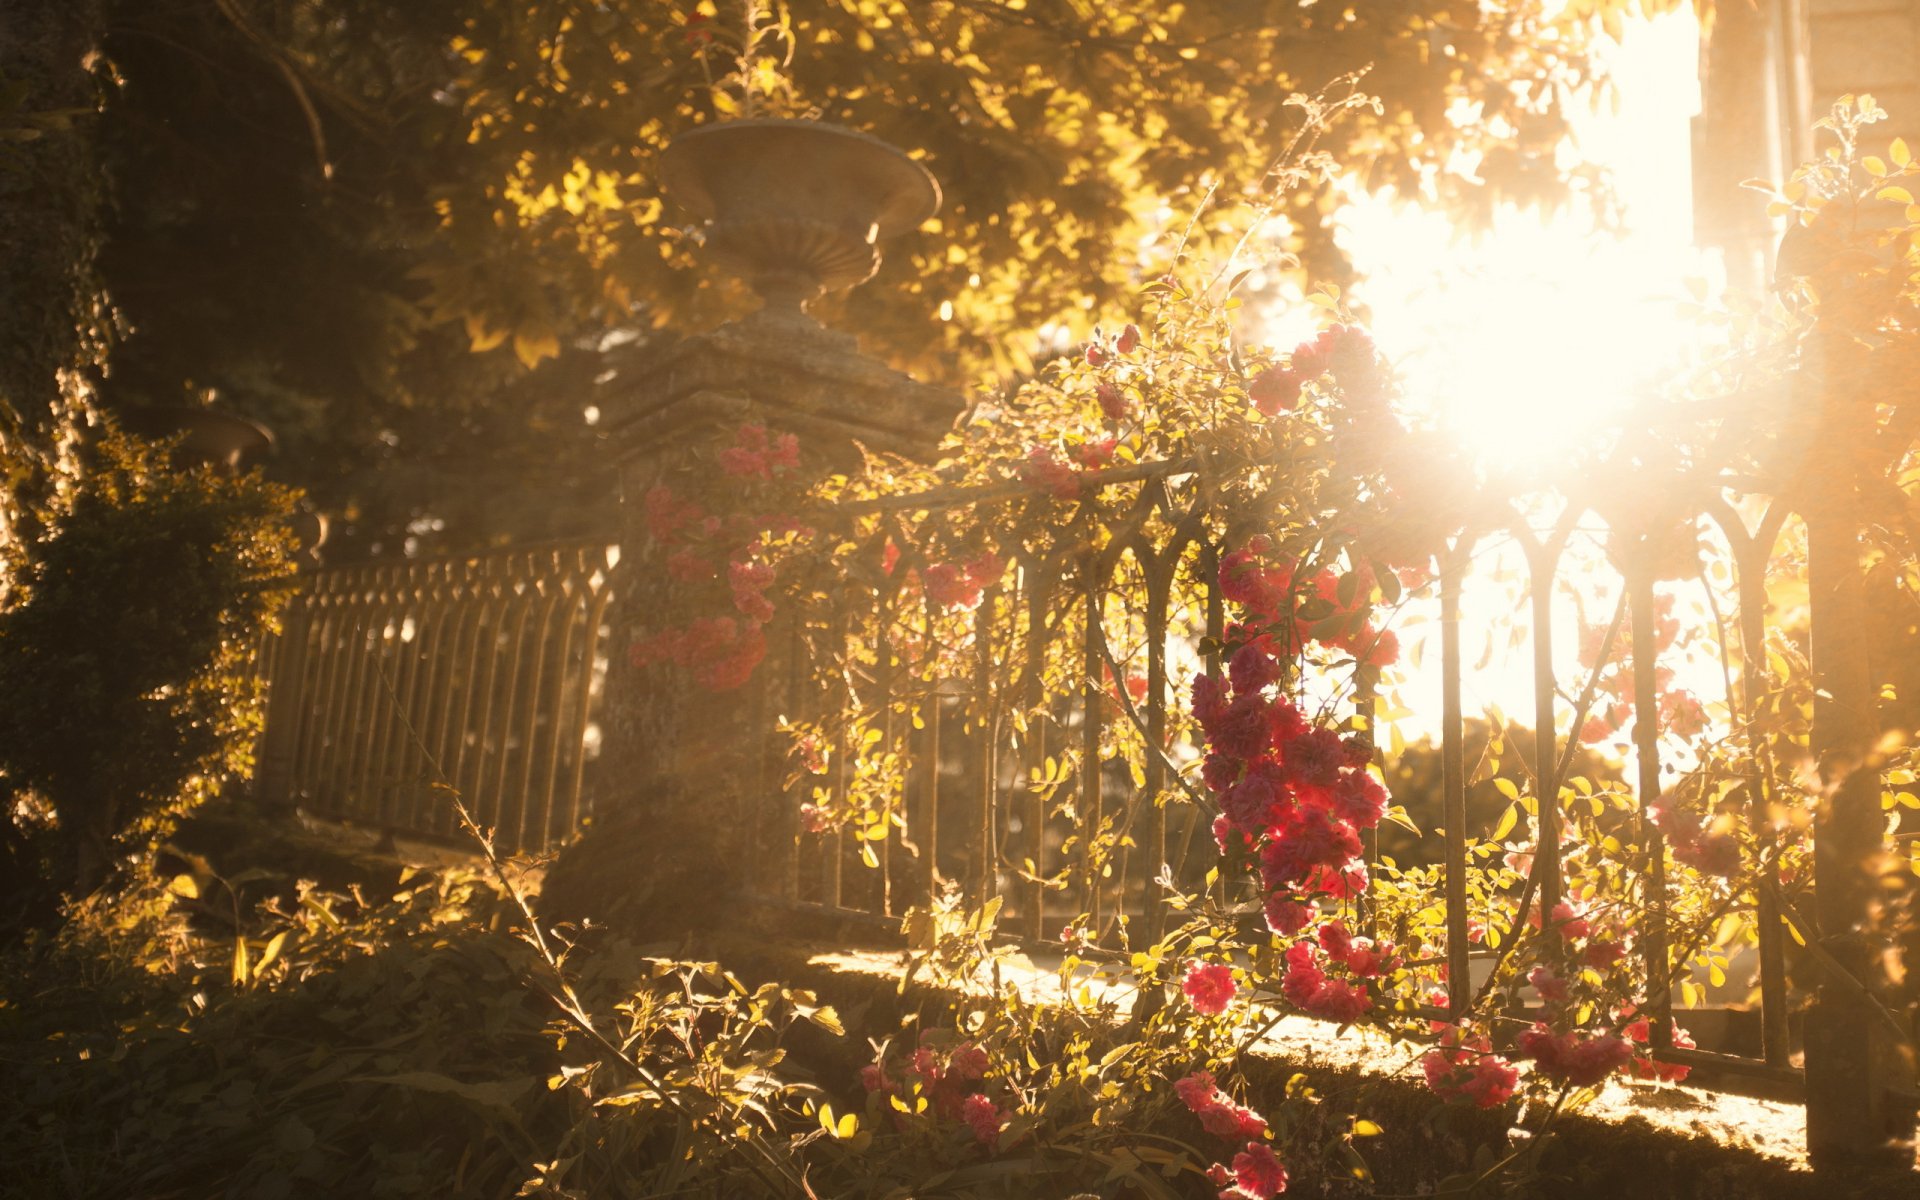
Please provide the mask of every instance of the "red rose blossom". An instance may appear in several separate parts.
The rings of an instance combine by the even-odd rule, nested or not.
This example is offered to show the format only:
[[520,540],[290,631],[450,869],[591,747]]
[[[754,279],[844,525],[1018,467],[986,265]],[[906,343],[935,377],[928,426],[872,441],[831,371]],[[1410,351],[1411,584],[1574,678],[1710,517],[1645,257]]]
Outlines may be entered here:
[[1203,1015],[1218,1015],[1225,1010],[1237,991],[1230,968],[1223,964],[1196,964],[1190,966],[1183,983],[1183,990],[1196,1011]]

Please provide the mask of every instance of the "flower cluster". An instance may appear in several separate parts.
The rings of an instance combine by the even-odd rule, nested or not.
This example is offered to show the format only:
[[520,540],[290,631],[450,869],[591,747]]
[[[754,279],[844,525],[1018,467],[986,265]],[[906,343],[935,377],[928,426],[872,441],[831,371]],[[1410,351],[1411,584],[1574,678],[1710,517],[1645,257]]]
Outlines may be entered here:
[[[719,692],[743,686],[766,656],[764,628],[776,612],[768,593],[776,579],[776,567],[766,559],[768,531],[794,531],[802,528],[789,517],[738,512],[726,519],[707,513],[699,503],[664,483],[651,487],[642,500],[643,519],[669,579],[689,586],[690,606],[704,613],[686,624],[659,629],[629,646],[629,659],[637,666],[668,662],[687,670],[701,687]],[[736,431],[733,442],[716,454],[716,464],[723,475],[750,480],[772,480],[798,467],[798,441],[792,434],[771,435],[764,424],[746,423]],[[717,580],[725,585],[725,600],[708,594]],[[721,616],[714,609],[732,609]]]
[[1056,499],[1069,500],[1076,498],[1080,490],[1080,473],[1070,464],[1059,460],[1051,448],[1041,446],[1030,451],[1020,470],[1020,479],[1027,487]]
[[[744,560],[737,559],[729,563],[728,580],[735,608],[753,622],[763,625],[772,619],[775,610],[765,593],[775,580],[775,569],[769,564],[748,559]],[[758,546],[749,547],[749,553],[757,551]]]
[[1499,1106],[1514,1095],[1520,1074],[1505,1059],[1493,1053],[1489,1039],[1463,1026],[1437,1023],[1440,1034],[1440,1044],[1421,1058],[1421,1065],[1430,1089],[1444,1100],[1485,1109]]
[[765,424],[755,422],[744,424],[737,430],[734,444],[719,453],[717,460],[722,471],[729,476],[770,480],[780,473],[797,468],[799,461],[798,443],[795,435],[787,433],[771,438]]
[[[1633,1056],[1628,1064],[1628,1071],[1637,1078],[1677,1083],[1685,1080],[1690,1074],[1690,1068],[1682,1064],[1663,1062],[1653,1058],[1649,1047],[1650,1037],[1650,1019],[1644,1016],[1637,1016],[1623,1027],[1621,1032],[1633,1045]],[[1686,1030],[1670,1020],[1669,1025],[1670,1045],[1676,1048],[1693,1049],[1697,1044]],[[1630,1006],[1621,1015],[1625,1017],[1634,1015]]]
[[1175,1081],[1174,1088],[1177,1096],[1199,1119],[1204,1129],[1217,1136],[1236,1141],[1263,1137],[1267,1128],[1265,1120],[1251,1109],[1235,1104],[1229,1096],[1219,1088],[1212,1072],[1201,1070]]
[[1269,1200],[1287,1189],[1288,1173],[1271,1148],[1259,1142],[1249,1142],[1243,1151],[1235,1155],[1231,1168],[1215,1163],[1207,1173],[1209,1180],[1221,1189],[1218,1200]]
[[1344,1024],[1351,1024],[1371,1008],[1371,1001],[1364,984],[1358,980],[1330,977],[1327,968],[1334,961],[1311,940],[1300,940],[1289,947],[1285,955],[1286,972],[1281,985],[1282,994],[1296,1007],[1307,1013]]
[[697,502],[682,498],[669,486],[660,483],[649,490],[643,500],[643,511],[650,535],[656,542],[664,546],[672,546],[684,540],[688,531],[696,529],[701,536],[714,537],[721,531],[722,523],[718,517],[708,515]]
[[938,563],[925,568],[923,582],[928,601],[938,609],[973,609],[979,605],[983,589],[999,582],[1005,570],[1005,562],[996,554],[988,550],[963,563]]
[[1355,571],[1350,599],[1341,600],[1341,581],[1330,569],[1297,581],[1290,566],[1267,564],[1264,556],[1270,551],[1270,540],[1257,535],[1241,550],[1224,555],[1219,572],[1223,597],[1243,608],[1247,622],[1238,628],[1242,637],[1265,651],[1287,657],[1297,655],[1307,640],[1350,654],[1356,661],[1376,666],[1390,666],[1400,658],[1397,634],[1374,627],[1364,608],[1375,582],[1371,569],[1363,565]]
[[1521,1056],[1532,1059],[1537,1071],[1558,1082],[1577,1087],[1588,1087],[1598,1084],[1627,1064],[1632,1055],[1630,1044],[1620,1037],[1575,1030],[1556,1032],[1543,1023],[1537,1023],[1517,1037],[1517,1046]]
[[[1589,625],[1582,630],[1580,661],[1588,670],[1597,670],[1598,689],[1608,702],[1584,722],[1579,733],[1582,741],[1591,744],[1617,737],[1635,716],[1632,694],[1634,675],[1632,653],[1616,648],[1603,661],[1601,655],[1606,649],[1604,628]],[[1693,691],[1675,686],[1676,673],[1671,667],[1657,667],[1654,673],[1658,724],[1661,731],[1688,738],[1702,731],[1709,722],[1704,704]],[[1681,641],[1681,623],[1674,612],[1675,597],[1662,591],[1655,596],[1652,651],[1656,656],[1666,652]]]
[[943,1052],[933,1036],[923,1033],[918,1046],[910,1053],[892,1064],[892,1070],[883,1058],[861,1069],[861,1082],[868,1093],[895,1099],[896,1122],[915,1109],[903,1101],[912,1097],[923,1097],[937,1118],[966,1124],[980,1145],[995,1148],[1009,1116],[985,1091],[989,1059],[985,1048],[966,1040]]
[[1708,875],[1732,877],[1740,873],[1743,865],[1741,840],[1736,832],[1740,825],[1735,801],[1727,802],[1724,810],[1707,820],[1678,806],[1668,798],[1650,808],[1650,815],[1665,836],[1674,859]]
[[743,685],[766,655],[766,641],[759,622],[722,616],[699,618],[685,626],[666,629],[636,643],[630,649],[631,662],[639,668],[658,662],[671,662],[690,672],[697,684],[712,691],[726,691]]
[[1230,968],[1223,964],[1196,964],[1191,965],[1183,982],[1183,990],[1196,1012],[1205,1015],[1217,1015],[1224,1012],[1237,990]]
[[1370,334],[1358,325],[1335,324],[1294,348],[1286,364],[1268,368],[1249,382],[1249,396],[1260,411],[1269,416],[1295,408],[1304,385],[1330,373],[1338,378],[1342,391],[1352,399],[1368,402],[1379,398],[1386,381],[1386,374]]
[[[1276,656],[1271,636],[1240,629],[1244,643],[1232,654],[1226,679],[1202,675],[1193,683],[1192,710],[1209,744],[1202,777],[1222,806],[1214,831],[1223,851],[1236,844],[1255,853],[1275,930],[1290,933],[1300,928],[1298,905],[1319,893],[1350,897],[1366,888],[1366,869],[1361,857],[1361,833],[1383,819],[1388,798],[1384,785],[1367,769],[1373,749],[1363,741],[1310,722],[1278,685],[1290,668]],[[1262,537],[1221,563],[1222,591],[1262,627],[1278,626],[1277,609],[1289,594],[1285,569],[1267,567],[1259,558],[1269,547]]]
[[1094,393],[1095,400],[1104,420],[1113,426],[1124,425],[1134,417],[1134,406],[1122,383],[1133,370],[1121,362],[1138,350],[1143,337],[1137,325],[1129,323],[1109,340],[1097,334],[1084,350],[1084,361],[1098,372]]
[[[1222,807],[1213,829],[1223,854],[1239,848],[1257,863],[1269,927],[1285,936],[1298,934],[1314,921],[1319,896],[1353,897],[1369,886],[1360,836],[1383,819],[1389,796],[1371,770],[1372,745],[1308,720],[1280,685],[1294,670],[1290,659],[1300,648],[1294,614],[1292,571],[1266,562],[1270,541],[1258,536],[1221,561],[1221,590],[1246,619],[1228,634],[1237,643],[1224,679],[1203,675],[1193,683],[1193,712],[1209,744],[1201,776]],[[1297,1009],[1346,1024],[1373,1007],[1366,983],[1397,967],[1393,949],[1353,935],[1337,920],[1287,948],[1282,993]]]

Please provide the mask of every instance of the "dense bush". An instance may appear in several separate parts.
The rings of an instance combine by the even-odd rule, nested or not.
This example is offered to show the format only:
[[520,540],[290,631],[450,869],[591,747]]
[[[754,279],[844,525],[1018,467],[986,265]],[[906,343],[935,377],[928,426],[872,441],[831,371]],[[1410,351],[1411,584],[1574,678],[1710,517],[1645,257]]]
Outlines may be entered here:
[[292,494],[253,475],[231,478],[208,469],[174,470],[157,447],[111,432],[94,447],[94,462],[43,523],[44,533],[16,547],[6,567],[11,586],[0,602],[0,786],[7,798],[9,819],[1,829],[13,881],[36,877],[83,894],[103,881],[122,855],[150,841],[168,820],[212,793],[222,775],[246,769],[260,722],[261,686],[253,670],[254,649],[280,604],[292,569],[287,524]]

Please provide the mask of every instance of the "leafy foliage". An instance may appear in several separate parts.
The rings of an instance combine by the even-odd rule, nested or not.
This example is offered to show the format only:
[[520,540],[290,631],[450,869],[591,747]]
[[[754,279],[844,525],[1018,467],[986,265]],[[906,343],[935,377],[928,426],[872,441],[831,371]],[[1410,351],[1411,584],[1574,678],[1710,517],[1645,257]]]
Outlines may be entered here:
[[[282,435],[282,472],[339,517],[339,552],[392,551],[409,536],[464,546],[507,532],[534,539],[576,534],[607,490],[594,471],[597,436],[580,418],[590,404],[611,416],[641,370],[633,349],[739,311],[744,295],[695,266],[697,236],[656,185],[654,160],[677,132],[743,111],[742,72],[764,111],[808,113],[874,133],[922,156],[947,193],[941,217],[891,245],[880,276],[825,314],[884,358],[947,384],[1026,368],[1042,328],[1080,337],[1139,281],[1138,244],[1205,193],[1236,200],[1272,192],[1271,171],[1303,126],[1290,100],[1360,71],[1381,105],[1309,147],[1378,186],[1435,200],[1469,218],[1504,200],[1533,202],[1567,195],[1554,157],[1572,90],[1586,77],[1591,23],[1676,0],[1487,6],[1450,0],[1341,6],[1258,0],[1192,5],[862,1],[761,7],[760,38],[744,36],[741,4],[623,0],[612,4],[237,0],[183,6],[110,2],[104,47],[119,76],[101,125],[105,165],[129,202],[116,211],[102,268],[129,327],[106,385],[109,403],[130,406],[210,385]],[[1298,188],[1262,235],[1316,278],[1345,277],[1328,231],[1334,188]],[[1190,233],[1205,242],[1239,235],[1211,217]]]
[[222,776],[247,769],[262,716],[253,656],[281,601],[290,575],[289,493],[254,476],[231,479],[205,469],[174,471],[159,450],[111,432],[95,447],[95,462],[47,521],[44,535],[18,548],[9,568],[13,586],[0,613],[0,760],[9,792],[8,851],[22,856],[41,801],[49,807],[67,862],[58,869],[60,883],[83,892],[99,883],[118,856],[140,846],[175,817],[216,789]]

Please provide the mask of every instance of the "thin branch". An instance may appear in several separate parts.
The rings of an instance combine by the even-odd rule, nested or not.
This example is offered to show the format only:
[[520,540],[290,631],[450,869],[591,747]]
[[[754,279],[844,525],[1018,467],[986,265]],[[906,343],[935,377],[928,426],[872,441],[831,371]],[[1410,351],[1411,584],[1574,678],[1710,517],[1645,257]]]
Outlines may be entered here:
[[[635,1057],[599,1030],[570,984],[561,957],[555,954],[523,890],[510,875],[490,835],[478,825],[456,787],[448,781],[441,763],[412,722],[383,663],[375,663],[376,670],[407,735],[432,772],[435,789],[444,792],[452,802],[461,827],[477,842],[494,878],[521,913],[533,945],[552,977],[553,987],[543,986],[528,978],[522,981],[545,996],[571,1025],[626,1068],[692,1125],[698,1123],[700,1117],[664,1082]],[[743,1141],[786,1179],[771,1178],[761,1166],[749,1158],[745,1165],[778,1195],[793,1185],[806,1186],[790,1165],[762,1142],[758,1135],[750,1132]]]
[[330,159],[323,125],[302,79],[284,52],[255,28],[231,0],[214,0],[215,6],[237,30],[260,47],[284,77],[306,121],[314,145],[316,164],[324,181],[331,181],[334,171]]

